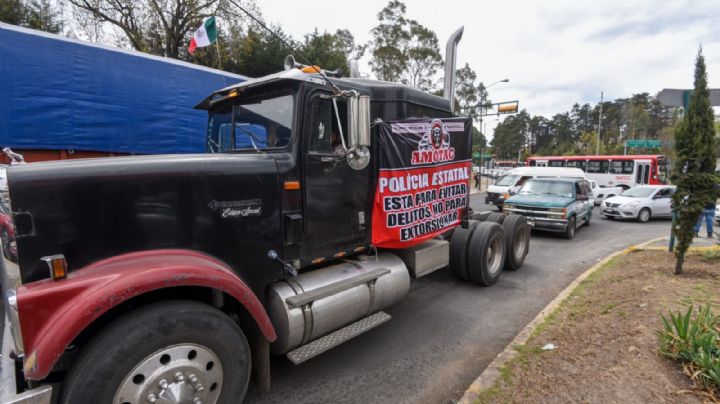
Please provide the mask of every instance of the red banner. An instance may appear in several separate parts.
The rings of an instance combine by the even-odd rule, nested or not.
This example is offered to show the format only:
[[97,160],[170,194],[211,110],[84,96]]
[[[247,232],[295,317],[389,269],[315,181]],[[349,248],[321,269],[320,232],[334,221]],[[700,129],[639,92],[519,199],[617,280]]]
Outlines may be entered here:
[[469,134],[465,120],[456,118],[446,120],[418,121],[391,124],[385,131],[381,130],[381,141],[383,153],[390,154],[382,158],[374,201],[372,223],[372,241],[375,246],[389,248],[407,248],[434,237],[461,223],[463,210],[467,207],[471,173],[469,155]]

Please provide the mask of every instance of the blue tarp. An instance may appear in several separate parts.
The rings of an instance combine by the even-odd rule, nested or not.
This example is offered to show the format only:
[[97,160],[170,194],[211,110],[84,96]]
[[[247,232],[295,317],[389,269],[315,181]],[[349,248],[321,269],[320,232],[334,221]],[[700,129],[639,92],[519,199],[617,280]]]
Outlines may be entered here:
[[247,79],[241,76],[170,59],[88,43],[0,23],[0,146],[21,149],[61,149],[146,154],[167,153],[205,153],[205,131],[208,112],[192,108],[213,91]]

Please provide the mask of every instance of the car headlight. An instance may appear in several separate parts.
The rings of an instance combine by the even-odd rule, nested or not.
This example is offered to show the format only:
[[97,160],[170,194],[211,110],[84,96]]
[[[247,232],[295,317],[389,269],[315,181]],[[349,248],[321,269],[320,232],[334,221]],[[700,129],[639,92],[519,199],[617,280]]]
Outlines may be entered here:
[[633,208],[637,207],[640,203],[640,201],[631,201],[622,205],[622,207],[627,208]]

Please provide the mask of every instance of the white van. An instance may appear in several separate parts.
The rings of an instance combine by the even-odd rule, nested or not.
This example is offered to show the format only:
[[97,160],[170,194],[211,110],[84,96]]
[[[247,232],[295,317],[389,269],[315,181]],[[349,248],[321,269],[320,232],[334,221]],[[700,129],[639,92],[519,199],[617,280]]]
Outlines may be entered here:
[[534,178],[559,178],[580,178],[587,179],[584,171],[578,168],[539,167],[534,166],[530,167],[518,167],[510,170],[497,180],[495,184],[488,187],[488,189],[485,200],[486,204],[497,206],[500,211],[505,199],[509,198],[511,191],[516,191],[527,179]]

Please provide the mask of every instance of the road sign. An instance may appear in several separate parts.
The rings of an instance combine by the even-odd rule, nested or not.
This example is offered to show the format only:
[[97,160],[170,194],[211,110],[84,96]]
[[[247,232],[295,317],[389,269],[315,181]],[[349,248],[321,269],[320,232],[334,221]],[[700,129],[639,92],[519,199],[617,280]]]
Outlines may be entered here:
[[[676,107],[686,107],[693,90],[689,89],[663,89],[657,96],[658,101],[664,105]],[[720,106],[720,89],[709,89],[711,105],[714,106]]]
[[636,140],[628,140],[624,143],[626,147],[637,148],[657,148],[661,147],[661,140],[638,139]]

